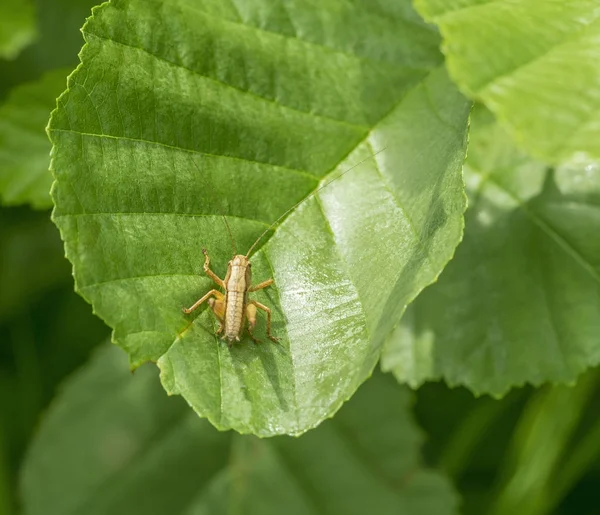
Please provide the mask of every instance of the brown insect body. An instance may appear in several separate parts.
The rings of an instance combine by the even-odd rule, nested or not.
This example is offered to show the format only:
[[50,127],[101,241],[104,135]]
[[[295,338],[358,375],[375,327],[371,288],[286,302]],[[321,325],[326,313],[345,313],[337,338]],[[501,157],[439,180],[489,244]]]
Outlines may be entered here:
[[220,323],[216,334],[222,334],[222,338],[228,340],[230,347],[233,341],[239,341],[246,319],[248,323],[248,330],[251,337],[256,344],[259,340],[253,335],[253,330],[256,324],[256,317],[257,309],[263,310],[267,315],[267,337],[275,342],[279,341],[271,333],[271,309],[256,301],[248,299],[248,292],[256,291],[267,287],[274,283],[272,278],[264,281],[255,286],[251,285],[251,264],[247,256],[241,255],[235,255],[228,265],[228,270],[224,280],[220,279],[210,268],[210,259],[207,251],[202,249],[205,256],[204,271],[212,280],[225,290],[225,294],[215,289],[210,291],[189,308],[183,308],[184,313],[189,314],[206,300]]
[[229,341],[238,340],[242,330],[242,326],[244,319],[244,308],[247,303],[247,292],[251,284],[251,266],[247,258],[241,255],[237,255],[228,263],[228,271],[224,282],[226,291],[225,302],[224,335]]

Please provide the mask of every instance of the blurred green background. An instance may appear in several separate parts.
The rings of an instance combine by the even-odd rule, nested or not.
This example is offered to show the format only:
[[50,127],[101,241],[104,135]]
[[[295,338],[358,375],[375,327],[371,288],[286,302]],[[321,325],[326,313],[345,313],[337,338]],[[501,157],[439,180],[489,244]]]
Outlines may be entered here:
[[[597,487],[600,483],[600,423],[597,415],[600,411],[599,374],[594,370],[582,377],[574,387],[527,387],[515,390],[500,401],[485,397],[477,399],[464,388],[450,389],[440,383],[428,384],[418,390],[414,411],[428,438],[424,450],[426,462],[448,474],[462,497],[462,512],[469,515],[518,513],[524,515],[551,513],[570,515],[600,515]],[[49,219],[50,210],[34,210],[26,206],[0,207],[0,488],[0,515],[19,513],[18,474],[29,443],[49,405],[66,376],[87,360],[93,348],[108,337],[109,329],[91,313],[91,308],[74,292],[69,262],[65,260],[58,232]],[[75,67],[82,40],[79,30],[94,3],[88,0],[40,0],[33,2],[35,37],[14,59],[0,59],[0,102],[4,102],[15,86],[40,79],[49,70]],[[39,126],[40,139],[44,137],[44,126]]]

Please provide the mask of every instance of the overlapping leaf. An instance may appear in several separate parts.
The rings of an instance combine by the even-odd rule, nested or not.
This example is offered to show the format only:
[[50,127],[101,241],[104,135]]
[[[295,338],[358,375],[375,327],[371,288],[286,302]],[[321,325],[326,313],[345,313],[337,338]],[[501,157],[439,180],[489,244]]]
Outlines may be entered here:
[[600,362],[600,169],[599,163],[582,167],[567,166],[552,170],[521,153],[486,112],[479,112],[472,123],[471,141],[465,171],[469,199],[464,240],[437,283],[424,291],[409,309],[398,328],[388,341],[383,356],[383,368],[392,370],[399,379],[416,386],[427,379],[443,377],[452,385],[461,384],[478,393],[504,394],[511,386],[527,382],[537,385],[547,381],[564,383],[573,382],[582,371]]
[[363,513],[422,515],[448,515],[456,513],[457,497],[444,477],[420,465],[419,448],[422,437],[410,417],[408,392],[397,385],[391,377],[378,374],[367,383],[333,420],[300,439],[281,437],[266,441],[251,437],[218,432],[206,422],[200,420],[178,399],[168,398],[161,390],[155,372],[146,366],[131,376],[118,349],[104,347],[87,366],[70,381],[51,409],[31,450],[23,471],[22,494],[25,515],[177,514],[191,515],[231,513],[267,515],[285,513],[301,515]]
[[548,162],[557,163],[575,158],[586,161],[600,158],[600,4],[594,0],[528,0],[516,2],[511,0],[416,0],[415,5],[426,18],[438,24],[444,37],[444,49],[450,74],[465,93],[484,102],[498,117],[524,149]]
[[[367,376],[377,361],[383,338],[398,320],[406,304],[441,272],[461,237],[464,196],[460,170],[464,154],[468,104],[441,70],[437,35],[412,13],[409,2],[381,2],[376,9],[368,2],[324,1],[318,9],[306,2],[249,1],[237,6],[219,1],[116,0],[97,9],[83,30],[87,42],[80,65],[52,118],[55,219],[65,241],[79,291],[114,330],[114,340],[128,352],[133,365],[157,359],[167,391],[182,394],[191,406],[218,427],[264,435],[302,433],[333,414]],[[246,336],[231,350],[214,336],[216,325],[208,309],[192,320],[180,312],[214,286],[202,273],[202,248],[208,248],[215,271],[223,277],[232,248],[220,216],[226,213],[240,252],[246,252],[257,236],[282,213],[315,190],[319,184],[386,148],[301,205],[261,243],[252,259],[255,283],[274,276],[276,286],[255,296],[273,309],[274,331],[283,341],[255,347]]]
[[52,204],[50,196],[50,188],[52,180],[49,170],[49,160],[50,146],[45,130],[50,113],[58,96],[65,86],[69,69],[59,69],[48,73],[42,79],[16,87],[7,100],[0,108],[0,200],[5,204],[15,204],[28,203],[37,208],[49,208]]

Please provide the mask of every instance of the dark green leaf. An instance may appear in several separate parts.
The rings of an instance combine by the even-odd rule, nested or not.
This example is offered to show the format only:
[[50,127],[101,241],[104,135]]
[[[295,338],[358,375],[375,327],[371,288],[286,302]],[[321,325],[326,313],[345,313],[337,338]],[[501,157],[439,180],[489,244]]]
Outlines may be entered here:
[[279,437],[268,440],[219,432],[191,413],[180,399],[168,398],[161,390],[154,369],[144,366],[131,376],[118,349],[106,347],[67,384],[63,393],[51,409],[31,449],[23,472],[22,493],[25,515],[183,514],[188,515],[232,513],[268,515],[286,513],[302,515],[362,513],[424,515],[448,515],[456,513],[457,498],[445,479],[420,465],[419,448],[422,437],[409,415],[409,394],[390,377],[379,374],[372,378],[338,414],[315,431],[300,438]]

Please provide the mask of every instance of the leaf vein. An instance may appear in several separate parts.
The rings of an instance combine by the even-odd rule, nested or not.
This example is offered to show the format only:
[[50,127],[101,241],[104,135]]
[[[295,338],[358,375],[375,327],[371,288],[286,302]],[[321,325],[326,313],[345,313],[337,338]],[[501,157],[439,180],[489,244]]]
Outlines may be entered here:
[[352,123],[346,120],[342,120],[323,115],[315,112],[302,110],[287,104],[282,103],[273,98],[260,95],[254,92],[234,85],[201,73],[180,63],[175,62],[154,53],[142,47],[138,47],[118,40],[105,37],[95,33],[86,33],[102,40],[136,50],[140,51],[158,60],[180,69],[186,70],[194,75],[218,85],[234,90],[273,105],[280,109],[285,109],[313,118],[318,118],[332,123],[339,124],[363,131],[368,130],[368,126]]
[[[600,283],[600,276],[591,263],[587,262],[585,258],[564,238],[560,235],[548,224],[544,221],[531,210],[527,206],[521,199],[494,179],[491,175],[485,176],[486,182],[491,183],[504,192],[515,202],[530,219],[537,226],[556,244],[562,249],[592,277],[596,282]],[[482,175],[479,171],[474,168],[470,168],[476,173]]]
[[72,129],[63,129],[51,128],[49,132],[56,133],[69,133],[87,137],[103,139],[104,138],[119,141],[123,141],[162,147],[183,152],[187,152],[194,155],[198,155],[228,159],[241,161],[263,165],[307,176],[314,180],[319,180],[322,178],[305,170],[304,170],[271,163],[266,161],[260,161],[236,156],[232,156],[221,154],[217,154],[168,144],[163,142],[125,136],[117,136],[106,134],[89,133]]

